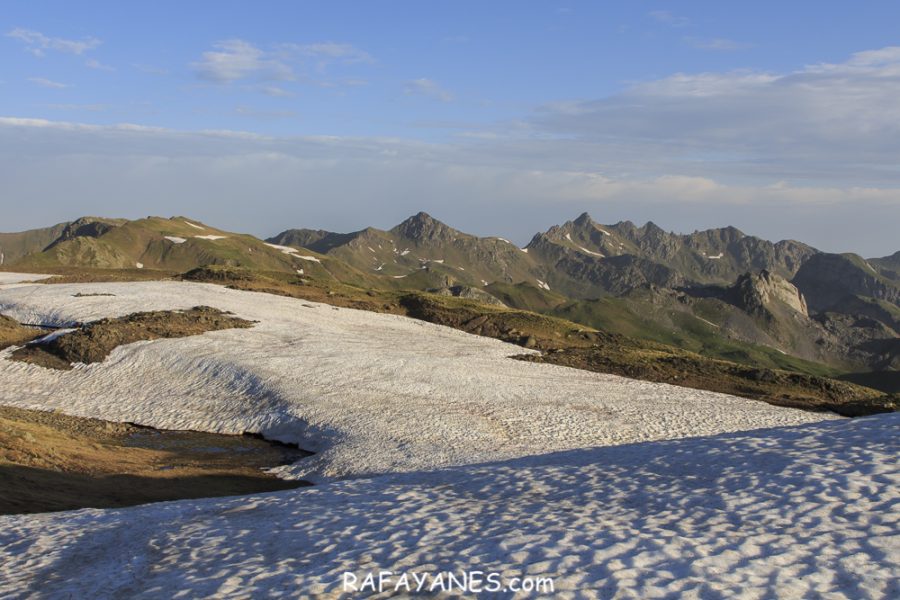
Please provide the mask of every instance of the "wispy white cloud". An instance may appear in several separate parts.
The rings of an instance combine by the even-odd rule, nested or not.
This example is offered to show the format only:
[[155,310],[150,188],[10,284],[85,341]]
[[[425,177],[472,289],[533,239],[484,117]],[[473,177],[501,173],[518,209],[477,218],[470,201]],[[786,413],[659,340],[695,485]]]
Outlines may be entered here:
[[278,119],[293,118],[299,115],[296,111],[288,110],[262,110],[247,106],[239,106],[235,108],[235,113],[242,116],[249,117],[272,119]]
[[100,45],[102,41],[92,36],[81,40],[74,40],[47,36],[37,31],[21,28],[16,28],[4,34],[8,37],[16,39],[25,44],[27,50],[36,56],[44,56],[48,50],[80,55]]
[[404,93],[408,95],[419,95],[428,97],[439,100],[443,102],[451,102],[454,98],[452,94],[443,88],[435,81],[427,78],[420,78],[414,80],[408,81],[404,87]]
[[375,63],[374,58],[368,53],[350,44],[345,43],[325,42],[314,43],[302,45],[298,44],[284,44],[283,47],[287,49],[318,60],[327,62],[336,61],[346,64],[367,63]]
[[648,16],[654,20],[667,26],[679,28],[691,25],[691,20],[686,17],[676,15],[669,11],[665,10],[655,10],[649,12]]
[[62,89],[71,87],[71,84],[62,83],[45,78],[39,77],[29,77],[28,81],[36,85],[47,88],[56,89]]
[[[593,148],[594,157],[605,148],[617,148],[610,161],[621,162],[623,156],[641,156],[646,164],[673,166],[671,157],[678,157],[677,169],[697,173],[714,171],[742,177],[767,175],[776,179],[881,181],[900,185],[900,103],[900,46],[854,54],[842,63],[817,64],[786,73],[746,71],[681,74],[638,84],[618,94],[599,99],[561,103],[545,107],[528,121],[536,134],[572,139]],[[624,168],[631,170],[641,167],[637,161]]]
[[[199,78],[216,83],[230,83],[242,80],[253,81],[293,81],[327,87],[336,87],[344,85],[353,85],[360,80],[356,78],[336,77],[327,72],[332,65],[347,67],[360,64],[371,64],[376,61],[372,56],[350,44],[329,42],[306,44],[284,43],[275,45],[265,50],[244,40],[234,39],[216,43],[213,50],[204,52],[200,60],[190,64]],[[269,95],[282,95],[291,93],[278,86],[259,86],[258,90]],[[317,74],[314,78],[308,72],[314,68]]]
[[[729,181],[728,174],[679,172],[675,162],[666,163],[654,152],[629,157],[629,149],[614,144],[605,154],[597,146],[572,140],[488,139],[442,144],[393,139],[322,137],[276,137],[236,131],[179,131],[131,125],[101,126],[26,119],[0,118],[0,174],[7,197],[21,206],[3,225],[9,229],[46,224],[47,220],[77,217],[79,213],[122,214],[121,196],[128,195],[130,216],[186,214],[229,228],[268,236],[289,226],[313,226],[349,230],[370,225],[388,228],[419,209],[433,212],[459,228],[486,235],[498,235],[524,242],[536,231],[587,210],[602,222],[655,220],[660,225],[682,231],[732,224],[750,233],[774,239],[793,237],[831,251],[857,251],[873,256],[896,252],[896,224],[900,218],[900,174],[893,185],[857,185],[823,181],[815,185],[776,180],[770,174],[757,180]],[[651,163],[655,172],[637,172],[634,166]],[[316,198],[316,202],[297,205],[297,197]],[[605,160],[622,151],[625,159]],[[51,169],[55,177],[42,176]]]
[[112,107],[107,104],[86,104],[64,103],[52,103],[50,104],[44,105],[53,110],[68,111],[104,112],[108,110]]
[[290,80],[295,78],[292,68],[281,60],[246,41],[238,39],[217,42],[214,46],[214,50],[204,52],[201,59],[191,64],[196,74],[202,79],[218,83],[229,83],[244,79],[267,80]]
[[85,61],[85,66],[92,69],[105,71],[112,72],[116,70],[114,67],[105,64],[95,59],[89,59]]
[[291,97],[295,95],[294,93],[281,87],[273,85],[265,85],[260,87],[257,89],[267,96],[276,97]]
[[144,73],[161,76],[168,75],[170,70],[163,68],[156,66],[137,63],[130,65],[134,68]]
[[683,39],[687,44],[697,49],[717,51],[736,51],[751,48],[752,44],[737,41],[725,38],[707,38],[687,37]]

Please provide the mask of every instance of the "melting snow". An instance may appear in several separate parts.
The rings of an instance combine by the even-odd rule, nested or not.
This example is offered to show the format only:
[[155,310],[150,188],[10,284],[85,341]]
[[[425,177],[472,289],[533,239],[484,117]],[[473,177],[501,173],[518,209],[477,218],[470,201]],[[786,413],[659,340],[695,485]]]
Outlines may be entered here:
[[896,598],[900,555],[896,516],[898,502],[900,415],[888,415],[700,438],[577,450],[466,467],[362,479],[252,496],[166,502],[119,510],[97,510],[0,517],[0,595],[14,597],[130,597],[138,590],[165,597],[339,597],[344,571],[356,574],[360,584],[367,572],[392,571],[391,586],[403,572],[432,573],[443,569],[496,571],[507,577],[529,574],[554,578],[554,598],[700,598],[709,595],[724,598]]
[[192,227],[200,230],[204,230],[205,228],[203,227],[187,221],[182,221],[186,224]]
[[136,262],[135,265],[137,269],[143,269],[144,265],[144,264],[140,262]]
[[715,323],[700,317],[696,316],[695,316],[697,319],[712,326],[716,328],[720,328],[720,326]]
[[538,279],[536,279],[537,282],[539,287],[548,291],[550,290],[550,288],[548,284]]
[[405,255],[409,254],[410,250],[408,249],[404,249],[400,254],[401,256],[405,256]]
[[566,239],[570,241],[572,241],[571,235],[568,233],[566,233],[565,236]]
[[[896,597],[900,554],[895,515],[900,496],[900,414],[846,420],[715,393],[509,359],[529,349],[403,317],[352,310],[303,310],[306,301],[185,282],[30,285],[0,289],[0,312],[24,322],[63,323],[206,304],[258,322],[255,327],[119,346],[105,362],[58,371],[6,360],[9,350],[0,351],[0,403],[170,428],[228,432],[256,431],[318,452],[278,471],[282,476],[309,477],[321,486],[244,497],[175,501],[130,508],[0,517],[0,596],[84,597],[125,596],[146,589],[159,596],[264,597],[280,592],[313,597],[331,595],[344,572],[490,568],[512,577],[527,572],[554,577],[556,594],[572,597],[612,589],[624,597],[701,596],[710,588],[726,598],[754,592],[763,597]],[[95,290],[115,297],[72,296]]]
[[707,258],[710,259],[715,260],[723,258],[724,254],[725,253],[720,252],[719,254],[713,256],[709,256],[703,255]]
[[283,254],[292,255],[296,254],[298,251],[296,248],[268,243],[265,243],[266,246],[276,249],[282,252]]
[[296,257],[304,260],[318,263],[322,263],[320,259],[314,256],[301,255],[297,254]]
[[224,239],[228,236],[214,235],[195,235],[194,237],[199,239],[212,240]]
[[61,336],[72,332],[78,330],[75,328],[62,328],[56,330],[49,334],[31,342],[31,343],[36,344],[43,344],[48,343],[56,339]]
[[579,249],[585,253],[596,256],[602,258],[604,257],[604,255],[600,253],[589,250],[579,245]]
[[47,279],[54,276],[53,275],[39,274],[4,272],[0,272],[0,285],[14,284],[37,281]]
[[175,244],[182,244],[186,242],[186,238],[179,237],[175,236],[164,236],[165,239]]

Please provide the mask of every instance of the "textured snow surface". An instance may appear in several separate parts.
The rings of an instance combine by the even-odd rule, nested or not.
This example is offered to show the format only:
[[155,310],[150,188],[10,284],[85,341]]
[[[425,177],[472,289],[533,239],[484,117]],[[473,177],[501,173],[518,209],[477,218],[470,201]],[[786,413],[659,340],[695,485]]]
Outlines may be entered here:
[[[185,338],[144,342],[118,347],[105,361],[60,372],[6,359],[11,349],[0,352],[0,404],[58,410],[75,415],[134,422],[157,427],[236,433],[255,430],[271,438],[298,443],[318,454],[283,469],[282,475],[322,479],[433,468],[511,458],[568,449],[710,434],[834,419],[835,415],[804,412],[725,395],[507,358],[528,351],[518,346],[395,315],[384,315],[204,284],[181,282],[139,282],[18,286],[0,290],[0,312],[23,322],[59,326],[140,311],[212,306],[258,322],[253,328],[218,331]],[[78,293],[115,296],[73,296]]]
[[691,439],[571,451],[498,463],[330,483],[310,488],[239,498],[170,502],[129,509],[0,517],[0,597],[183,598],[341,597],[344,570],[362,579],[368,571],[419,572],[483,570],[509,577],[526,575],[554,577],[555,594],[541,597],[582,598],[900,598],[900,467],[900,415],[883,416]]
[[0,272],[0,285],[13,284],[24,282],[31,282],[46,279],[54,276],[52,275],[9,272]]

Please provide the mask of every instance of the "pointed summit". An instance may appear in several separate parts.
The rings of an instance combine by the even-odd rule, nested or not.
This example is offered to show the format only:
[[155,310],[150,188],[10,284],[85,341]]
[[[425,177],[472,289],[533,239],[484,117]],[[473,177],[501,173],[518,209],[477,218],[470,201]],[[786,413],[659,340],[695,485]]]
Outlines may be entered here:
[[591,225],[596,224],[591,217],[587,212],[584,212],[580,215],[574,220],[573,224],[580,226]]
[[460,234],[456,230],[435,219],[424,212],[419,212],[404,221],[392,229],[391,232],[408,239],[418,241],[435,240],[450,237],[454,237]]

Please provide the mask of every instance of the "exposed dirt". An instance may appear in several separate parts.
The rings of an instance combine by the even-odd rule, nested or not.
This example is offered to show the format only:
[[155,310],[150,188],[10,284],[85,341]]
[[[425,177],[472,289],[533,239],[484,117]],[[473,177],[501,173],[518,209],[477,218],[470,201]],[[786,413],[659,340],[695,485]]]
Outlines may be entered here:
[[124,317],[103,319],[82,325],[78,330],[64,334],[46,343],[28,345],[13,351],[11,355],[12,359],[45,367],[64,370],[71,369],[73,363],[89,363],[101,362],[118,346],[139,341],[183,337],[224,329],[252,327],[253,323],[233,316],[213,308],[200,306],[185,311],[158,311],[135,313]]
[[636,345],[629,338],[603,333],[589,334],[596,342],[588,347],[568,347],[538,355],[522,355],[515,358],[526,361],[554,364],[633,378],[725,393],[764,401],[770,404],[816,411],[830,411],[849,417],[896,411],[900,403],[896,396],[882,394],[870,389],[831,379],[765,368],[757,368],[709,358],[687,352],[675,352],[664,346],[654,348],[649,344]]
[[12,345],[19,345],[32,340],[46,333],[37,328],[27,327],[8,317],[0,315],[0,350]]
[[310,454],[294,447],[267,441],[251,435],[226,435],[185,431],[166,431],[126,424],[67,416],[57,413],[0,407],[0,514],[45,512],[89,507],[100,508],[120,507],[165,500],[246,494],[302,487],[309,482],[282,480],[260,470],[294,462]]

